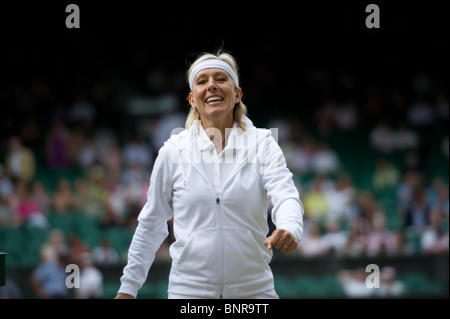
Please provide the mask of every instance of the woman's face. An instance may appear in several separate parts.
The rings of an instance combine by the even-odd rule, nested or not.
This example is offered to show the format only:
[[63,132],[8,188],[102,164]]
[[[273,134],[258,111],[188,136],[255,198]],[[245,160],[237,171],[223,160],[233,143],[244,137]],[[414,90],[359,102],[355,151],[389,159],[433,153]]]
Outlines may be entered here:
[[242,92],[240,88],[236,88],[232,79],[225,70],[217,68],[210,68],[199,71],[194,79],[192,92],[189,95],[189,102],[191,106],[197,109],[201,116],[201,119],[205,119],[212,120],[233,118],[233,110],[236,103],[238,103],[242,96]]

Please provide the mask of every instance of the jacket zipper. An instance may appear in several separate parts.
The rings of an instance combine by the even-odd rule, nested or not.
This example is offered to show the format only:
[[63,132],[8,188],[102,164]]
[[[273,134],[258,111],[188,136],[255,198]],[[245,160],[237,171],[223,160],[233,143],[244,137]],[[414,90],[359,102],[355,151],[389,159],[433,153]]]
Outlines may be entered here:
[[223,241],[222,216],[221,211],[220,200],[219,196],[218,198],[217,196],[216,201],[217,208],[216,211],[217,215],[218,231],[218,259],[219,265],[219,297],[223,299],[224,281],[224,262]]

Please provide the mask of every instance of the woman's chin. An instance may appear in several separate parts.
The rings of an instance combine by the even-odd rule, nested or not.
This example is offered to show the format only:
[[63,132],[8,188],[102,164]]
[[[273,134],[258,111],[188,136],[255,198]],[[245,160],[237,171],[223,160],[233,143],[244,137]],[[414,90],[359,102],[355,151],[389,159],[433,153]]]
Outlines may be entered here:
[[208,106],[206,110],[209,116],[223,116],[227,114],[229,110],[225,107],[220,105],[211,105],[213,106]]

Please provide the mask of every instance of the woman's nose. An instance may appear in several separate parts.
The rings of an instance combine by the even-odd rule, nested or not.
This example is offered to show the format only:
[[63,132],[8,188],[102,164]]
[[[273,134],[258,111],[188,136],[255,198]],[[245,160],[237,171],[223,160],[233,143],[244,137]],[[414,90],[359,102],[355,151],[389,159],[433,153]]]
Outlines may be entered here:
[[208,86],[207,87],[208,91],[217,89],[214,79],[210,79],[208,82]]

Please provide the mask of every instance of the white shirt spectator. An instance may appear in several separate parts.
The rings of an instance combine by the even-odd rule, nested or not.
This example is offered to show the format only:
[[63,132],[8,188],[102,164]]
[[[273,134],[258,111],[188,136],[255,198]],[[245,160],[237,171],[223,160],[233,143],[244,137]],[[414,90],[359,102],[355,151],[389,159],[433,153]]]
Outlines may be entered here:
[[330,149],[326,143],[322,142],[323,143],[318,143],[317,148],[314,152],[311,157],[311,167],[313,172],[318,173],[331,173],[337,170],[339,166],[339,160],[337,154],[331,149]]
[[123,152],[124,162],[126,166],[134,166],[136,165],[140,167],[147,168],[151,167],[153,163],[153,157],[152,152],[149,146],[146,142],[142,137],[138,137],[133,141],[126,145]]
[[83,253],[80,263],[80,287],[76,289],[75,293],[77,299],[92,299],[101,298],[103,294],[103,275],[101,271],[95,267],[92,263],[92,256],[88,253]]
[[300,255],[306,258],[309,258],[324,255],[326,252],[326,248],[322,239],[321,238],[320,228],[317,224],[313,222],[308,222],[310,223],[305,223],[305,230],[306,230],[304,238],[302,240],[302,244],[298,246],[299,251]]
[[372,147],[376,150],[385,153],[389,153],[393,151],[395,147],[394,131],[388,126],[386,122],[382,120],[373,128],[369,135],[369,142]]
[[335,255],[336,256],[342,256],[345,252],[345,248],[347,241],[347,234],[341,230],[338,222],[334,220],[329,220],[326,226],[326,233],[322,237],[322,241],[325,248],[327,252]]
[[93,260],[95,264],[108,265],[116,264],[120,261],[120,257],[117,251],[110,245],[109,241],[105,240],[102,240],[101,244],[93,249],[92,254]]
[[419,145],[419,138],[417,133],[409,128],[406,124],[402,124],[404,125],[400,125],[400,126],[396,132],[394,132],[394,136],[395,149],[401,151],[412,150],[416,149]]
[[348,100],[343,103],[336,108],[333,113],[335,122],[338,130],[343,131],[349,131],[355,128],[358,122],[358,116],[357,109],[355,104],[353,100]]

